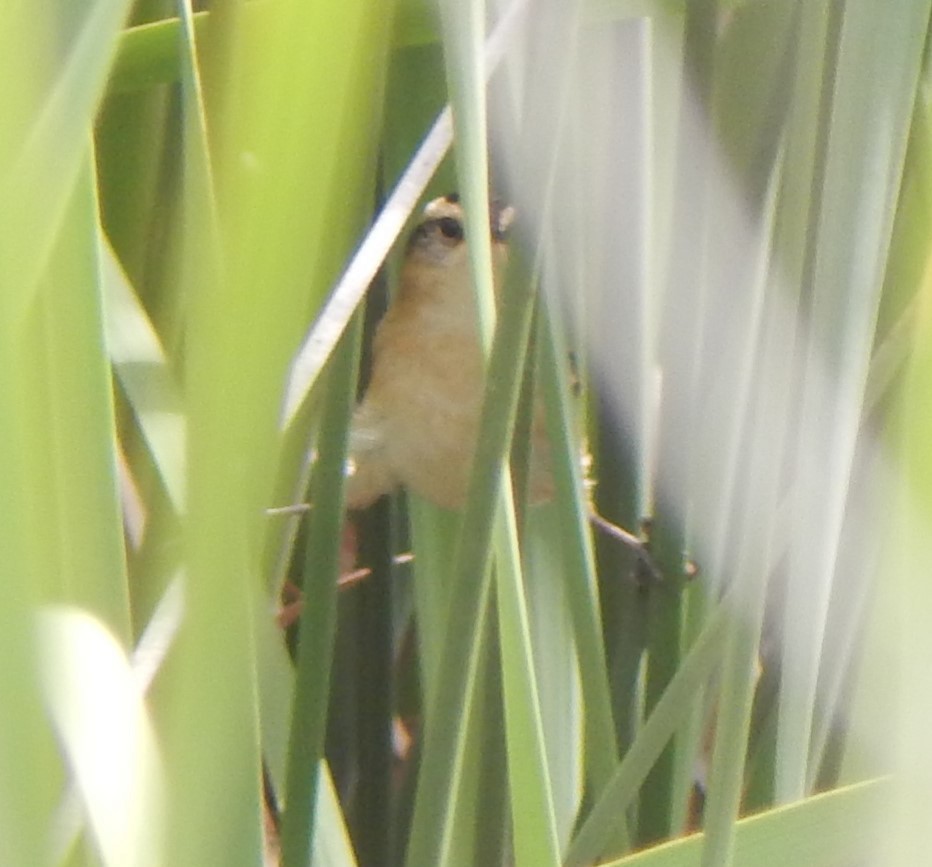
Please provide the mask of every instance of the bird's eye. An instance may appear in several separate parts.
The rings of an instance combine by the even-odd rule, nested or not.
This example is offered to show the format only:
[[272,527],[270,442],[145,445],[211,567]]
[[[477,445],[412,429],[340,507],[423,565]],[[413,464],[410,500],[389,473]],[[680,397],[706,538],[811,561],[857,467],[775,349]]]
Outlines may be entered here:
[[451,217],[442,217],[437,222],[438,226],[444,237],[454,240],[462,240],[464,236],[463,227],[459,221]]

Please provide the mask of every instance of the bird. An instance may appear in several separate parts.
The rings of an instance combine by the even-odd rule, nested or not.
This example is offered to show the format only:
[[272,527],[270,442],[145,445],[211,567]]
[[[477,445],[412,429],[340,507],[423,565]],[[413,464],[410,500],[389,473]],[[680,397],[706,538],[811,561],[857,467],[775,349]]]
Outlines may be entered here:
[[[457,193],[430,200],[406,244],[396,296],[376,329],[372,347],[372,370],[368,386],[352,417],[349,437],[346,505],[351,510],[363,509],[400,486],[445,509],[461,509],[465,502],[477,440],[485,383],[485,359],[481,346],[474,286],[471,274],[463,209]],[[529,501],[544,502],[554,496],[542,407],[534,409],[529,476]],[[509,232],[515,217],[515,208],[493,199],[490,205],[489,224],[496,295],[500,294],[508,255]]]

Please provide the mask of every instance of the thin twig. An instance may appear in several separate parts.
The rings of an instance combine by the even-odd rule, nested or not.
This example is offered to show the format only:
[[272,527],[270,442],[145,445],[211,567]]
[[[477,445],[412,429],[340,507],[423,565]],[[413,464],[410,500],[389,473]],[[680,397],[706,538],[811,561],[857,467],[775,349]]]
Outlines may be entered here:
[[593,511],[589,515],[590,522],[599,530],[614,539],[619,541],[635,553],[641,563],[647,570],[652,578],[659,582],[663,578],[662,573],[652,558],[644,540],[634,534],[611,522]]

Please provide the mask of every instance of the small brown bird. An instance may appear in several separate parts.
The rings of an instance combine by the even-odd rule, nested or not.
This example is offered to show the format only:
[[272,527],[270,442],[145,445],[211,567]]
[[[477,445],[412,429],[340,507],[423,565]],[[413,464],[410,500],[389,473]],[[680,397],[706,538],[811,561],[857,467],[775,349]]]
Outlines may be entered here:
[[[456,194],[431,201],[407,245],[397,296],[377,329],[374,339],[372,377],[364,398],[354,414],[350,436],[350,476],[347,483],[347,504],[350,509],[363,508],[400,485],[444,508],[459,509],[465,500],[477,439],[485,379],[476,308],[461,207]],[[537,412],[534,423],[529,495],[533,503],[553,497],[541,412]],[[489,217],[496,288],[501,282],[508,255],[507,236],[515,210],[493,203]]]

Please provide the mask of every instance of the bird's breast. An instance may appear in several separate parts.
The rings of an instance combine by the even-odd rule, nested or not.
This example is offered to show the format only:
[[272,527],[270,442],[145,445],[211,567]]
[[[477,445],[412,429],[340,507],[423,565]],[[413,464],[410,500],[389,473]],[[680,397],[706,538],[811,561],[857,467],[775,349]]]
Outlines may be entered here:
[[378,419],[378,436],[384,458],[398,482],[435,503],[448,508],[460,507],[465,498],[476,440],[484,385],[484,363],[475,329],[432,328],[388,320],[379,329],[372,379],[364,402],[371,417]]

